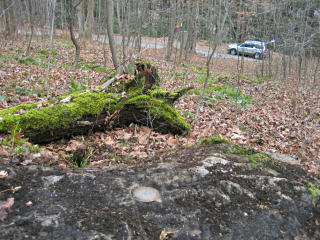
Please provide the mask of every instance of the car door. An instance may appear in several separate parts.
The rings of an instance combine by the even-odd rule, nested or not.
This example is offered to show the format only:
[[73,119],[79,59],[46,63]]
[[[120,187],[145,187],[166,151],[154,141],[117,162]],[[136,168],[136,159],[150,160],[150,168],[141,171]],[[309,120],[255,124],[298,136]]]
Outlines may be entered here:
[[242,44],[238,46],[238,52],[241,54],[246,54],[246,48],[248,47],[245,47],[249,44]]
[[255,54],[256,50],[255,46],[252,44],[247,44],[246,51],[246,55],[250,55],[251,56]]

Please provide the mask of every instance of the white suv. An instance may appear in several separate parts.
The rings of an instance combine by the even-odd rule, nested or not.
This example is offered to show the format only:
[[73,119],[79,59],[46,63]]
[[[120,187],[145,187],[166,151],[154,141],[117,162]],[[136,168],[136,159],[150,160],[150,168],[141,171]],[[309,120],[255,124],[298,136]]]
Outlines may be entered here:
[[255,59],[261,59],[267,56],[268,52],[267,43],[265,42],[252,40],[248,40],[243,43],[235,43],[228,45],[228,53],[232,54],[233,55],[244,55],[252,57]]

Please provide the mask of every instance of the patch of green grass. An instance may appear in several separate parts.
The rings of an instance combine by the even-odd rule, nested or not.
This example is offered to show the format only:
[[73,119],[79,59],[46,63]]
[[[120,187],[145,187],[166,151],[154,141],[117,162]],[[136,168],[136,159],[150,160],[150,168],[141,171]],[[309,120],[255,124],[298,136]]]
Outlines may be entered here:
[[10,133],[5,139],[1,139],[0,142],[1,145],[10,147],[12,152],[17,155],[22,155],[26,153],[32,152],[33,153],[38,152],[41,148],[37,145],[33,145],[29,143],[27,138],[23,138],[21,132],[22,132],[18,125],[14,126],[12,126],[10,131],[8,132]]
[[101,68],[101,67],[100,65],[95,63],[97,61],[94,61],[88,64],[85,64],[81,66],[78,67],[83,71],[87,71],[85,72],[90,71],[97,69],[97,68]]
[[[19,58],[18,63],[23,64],[28,64],[26,65],[32,64],[30,65],[44,66],[42,67],[46,66],[46,64],[41,62],[41,60],[34,59],[33,57],[25,57],[27,58],[20,59]],[[52,59],[53,61],[51,62],[54,62],[54,60]]]
[[77,91],[86,89],[86,88],[82,83],[81,85],[76,83],[72,80],[71,81],[70,85],[73,90],[73,91]]
[[112,69],[108,68],[98,67],[94,69],[96,70],[94,71],[99,72],[106,72],[107,73],[112,71]]
[[[1,91],[5,91],[9,90],[17,92],[16,93],[16,94],[23,95],[31,95],[35,93],[36,92],[25,88],[18,88],[7,86],[6,86],[2,88],[1,87]],[[0,98],[1,100],[1,96]]]
[[15,56],[13,55],[1,55],[0,53],[0,59],[3,63],[3,59],[5,61],[11,61],[16,62]]
[[206,76],[201,74],[199,75],[197,75],[197,79],[200,83],[204,83],[205,82]]
[[88,166],[89,160],[91,156],[92,155],[89,155],[87,156],[82,160],[80,164],[80,168],[87,168]]
[[198,66],[194,66],[195,69],[205,72],[207,71],[207,68],[206,67]]
[[[237,91],[237,89],[236,88],[225,84],[226,85],[217,85],[213,84],[212,79],[208,84],[208,86],[205,91],[204,98],[204,102],[209,105],[214,105],[216,104],[215,99],[227,100],[231,98],[233,100],[237,100],[237,105],[242,106],[240,107],[246,108],[249,104],[253,103],[253,100],[251,96],[249,96],[243,95],[242,91]],[[193,93],[200,95],[203,89],[199,88],[193,90]],[[204,80],[200,77],[200,81]],[[204,75],[200,75],[198,76],[203,76]]]
[[319,120],[320,118],[320,116],[318,115],[314,115],[312,118],[315,120]]
[[[38,50],[38,54],[39,52],[40,54],[48,56],[50,52],[47,50]],[[58,55],[58,52],[54,50],[51,51],[53,52],[51,52],[53,56],[56,55]]]
[[65,45],[72,46],[73,45],[72,41],[62,40],[57,40],[53,42],[55,43],[53,44],[61,45]]

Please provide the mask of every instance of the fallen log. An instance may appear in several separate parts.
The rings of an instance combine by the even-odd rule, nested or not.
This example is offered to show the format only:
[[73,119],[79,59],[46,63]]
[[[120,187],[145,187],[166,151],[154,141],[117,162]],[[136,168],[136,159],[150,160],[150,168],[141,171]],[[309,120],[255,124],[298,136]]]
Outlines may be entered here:
[[190,131],[190,126],[177,112],[172,106],[172,103],[180,96],[188,90],[175,92],[163,91],[159,86],[159,78],[155,68],[149,64],[143,63],[137,63],[137,74],[131,79],[119,83],[118,87],[109,92],[111,86],[105,89],[98,90],[88,90],[72,92],[53,100],[30,104],[23,104],[11,108],[0,110],[0,132],[8,132],[13,126],[21,129],[24,136],[34,143],[44,143],[63,138],[68,138],[75,135],[85,135],[94,131],[126,126],[132,123],[136,123],[150,127],[162,133],[185,134]]

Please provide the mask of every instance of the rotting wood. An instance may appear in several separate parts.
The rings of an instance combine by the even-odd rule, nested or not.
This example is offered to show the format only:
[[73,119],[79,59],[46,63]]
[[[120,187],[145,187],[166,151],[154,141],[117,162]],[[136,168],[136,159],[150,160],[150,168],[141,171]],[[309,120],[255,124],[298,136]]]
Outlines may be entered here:
[[[172,106],[173,102],[186,93],[192,88],[186,88],[176,92],[164,91],[159,86],[160,81],[156,68],[147,63],[140,62],[136,64],[136,75],[131,79],[124,75],[120,76],[116,76],[105,83],[99,91],[95,90],[85,90],[81,92],[72,92],[53,100],[37,103],[20,105],[11,108],[0,110],[0,132],[8,132],[14,126],[22,129],[24,136],[34,143],[42,143],[49,142],[63,138],[69,138],[75,135],[86,135],[96,131],[111,130],[115,127],[123,127],[134,123],[150,127],[162,133],[182,134],[187,134],[190,130],[190,126],[177,112]],[[117,80],[118,89],[112,92],[108,92],[109,86]]]

